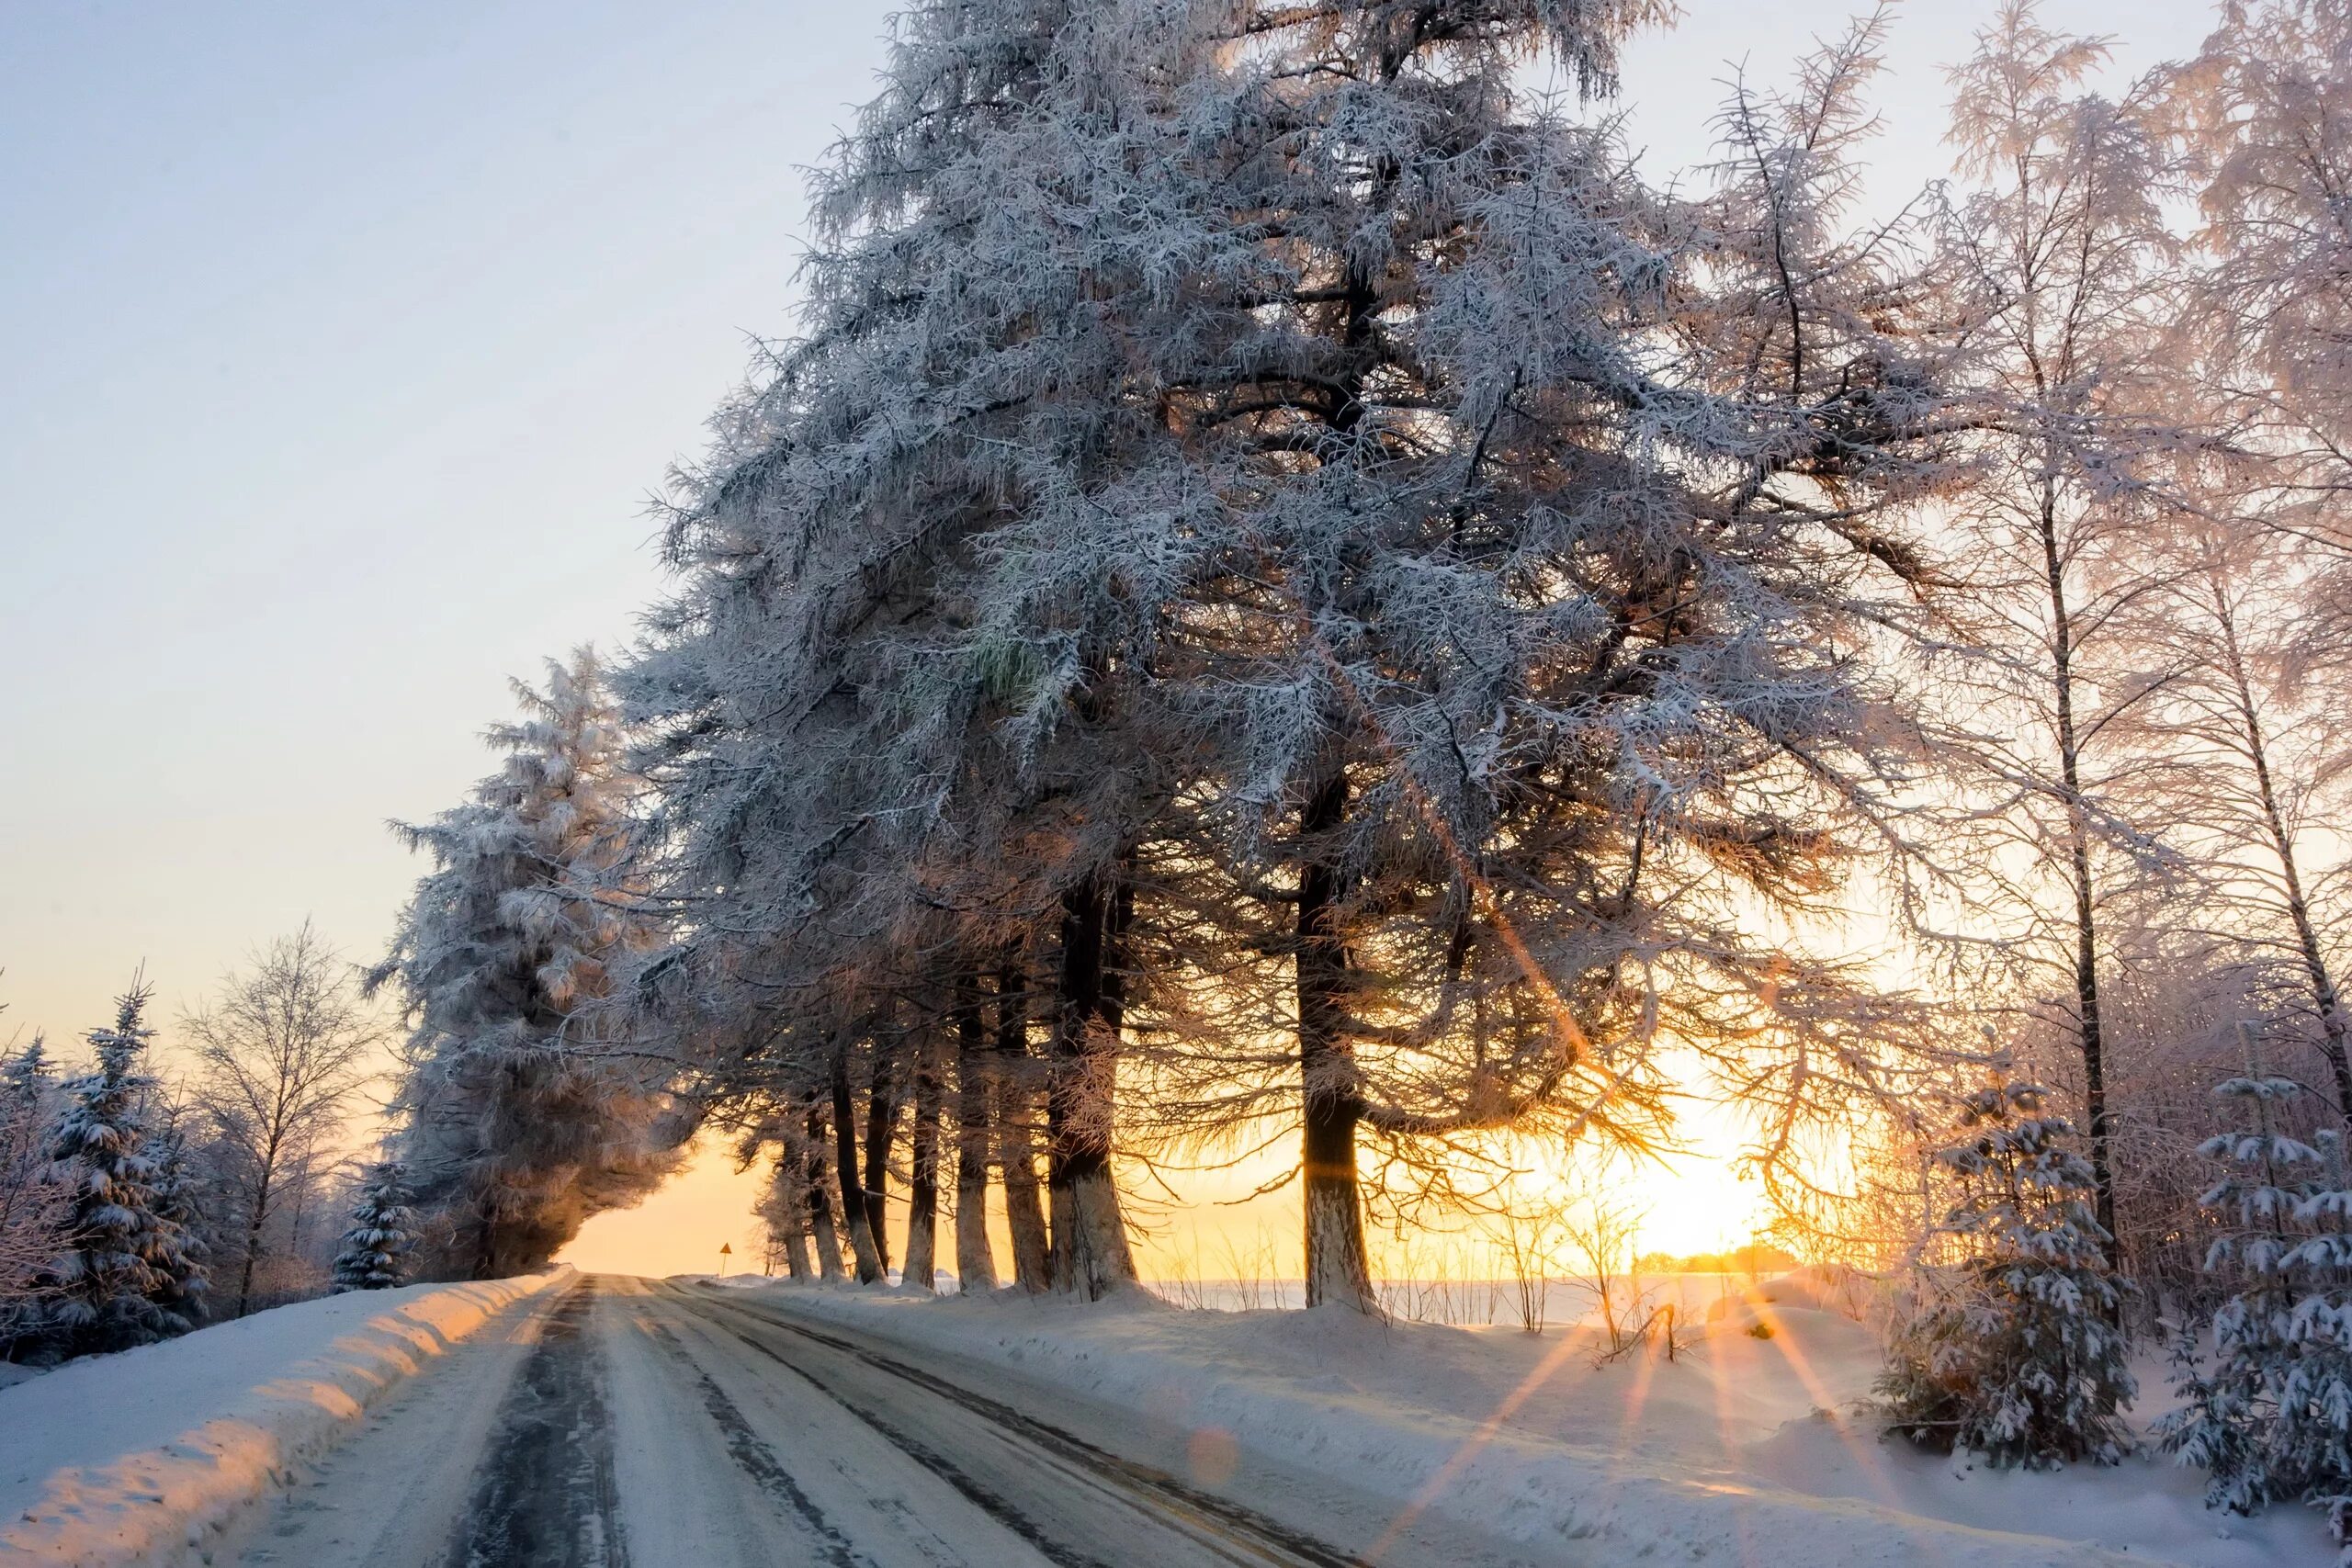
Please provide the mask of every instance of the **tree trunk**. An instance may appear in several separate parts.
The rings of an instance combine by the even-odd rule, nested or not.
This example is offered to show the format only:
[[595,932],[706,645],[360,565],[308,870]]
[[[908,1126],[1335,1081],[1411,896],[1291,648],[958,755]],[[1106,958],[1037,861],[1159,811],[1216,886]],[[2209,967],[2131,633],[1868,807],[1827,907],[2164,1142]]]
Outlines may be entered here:
[[1096,1301],[1136,1279],[1111,1165],[1117,1033],[1117,995],[1105,985],[1116,935],[1114,927],[1122,900],[1114,871],[1102,867],[1064,894],[1061,930],[1062,958],[1047,1092],[1052,1279],[1055,1289]]
[[826,1110],[812,1095],[809,1099],[809,1141],[802,1151],[799,1179],[809,1201],[809,1236],[816,1241],[816,1272],[820,1279],[838,1279],[850,1270],[842,1266],[842,1232],[832,1224],[832,1178],[826,1168]]
[[874,1238],[867,1208],[860,1197],[861,1188],[857,1156],[854,1104],[848,1069],[846,1043],[837,1045],[831,1066],[831,1092],[837,1171],[857,1280],[862,1284],[887,1280],[887,1273]]
[[2303,886],[2296,846],[2278,797],[2270,764],[2267,735],[2238,639],[2235,622],[2223,586],[2216,582],[2214,610],[2223,636],[2236,702],[2269,840],[2280,865],[2281,891],[2322,1028],[2321,1051],[2330,1068],[2339,1115],[2352,1122],[2352,1052],[2347,1050],[2347,1025],[2339,992],[2318,936]]
[[782,1253],[789,1279],[803,1281],[811,1274],[809,1249],[809,1212],[805,1190],[805,1161],[797,1139],[788,1136],[777,1159],[772,1178],[775,1199],[770,1207],[782,1229],[771,1238]]
[[1344,1035],[1348,956],[1338,921],[1342,881],[1324,841],[1343,821],[1349,795],[1344,773],[1335,770],[1303,807],[1300,818],[1303,855],[1296,915],[1295,988],[1303,1100],[1302,1162],[1304,1181],[1305,1290],[1307,1306],[1338,1305],[1369,1313],[1374,1306],[1363,1226],[1356,1145],[1361,1105],[1350,1043]]
[[2088,832],[2080,784],[2080,743],[2075,712],[2072,665],[2076,647],[2067,593],[2064,559],[2058,538],[2056,496],[2051,481],[2043,481],[2040,532],[2052,618],[2053,690],[2062,779],[2069,817],[2069,858],[2075,895],[2075,981],[2081,1054],[2083,1057],[2089,1153],[2094,1176],[2096,1217],[2107,1235],[2101,1251],[2111,1267],[2119,1255],[2110,1153],[2112,1129],[2105,1083],[2104,1042],[2097,968],[2096,905]]
[[888,1270],[887,1196],[888,1159],[894,1143],[899,1107],[893,1048],[887,1049],[876,1040],[867,1102],[866,1143],[862,1200],[876,1252],[886,1277]]
[[492,1272],[494,1247],[494,1224],[488,1197],[478,1198],[478,1212],[473,1228],[469,1279],[485,1280],[496,1277]]
[[2112,1127],[2105,1081],[2104,1036],[2098,976],[2093,888],[2086,844],[2078,839],[2072,852],[2076,887],[2075,987],[2085,1077],[2090,1158],[2095,1181],[2097,1219],[2108,1237],[2101,1247],[2110,1266],[2117,1260],[2119,1236],[2111,1170]]
[[268,1210],[273,1172],[268,1162],[265,1162],[260,1172],[246,1234],[233,1316],[240,1319],[246,1314]]
[[804,1182],[820,1278],[829,1281],[843,1278],[846,1271],[834,1216],[830,1178],[824,1156],[827,1129],[824,1110],[812,1103],[807,1115],[808,1140],[805,1152]]
[[938,1070],[937,1046],[927,1032],[915,1045],[912,1124],[910,1129],[910,1214],[902,1283],[935,1289],[935,1258],[937,1225],[940,1132],[943,1100]]
[[1000,971],[998,982],[994,1120],[996,1123],[998,1156],[1004,1192],[1016,1285],[1035,1294],[1051,1286],[1049,1236],[1035,1167],[1035,1103],[1029,1066],[1026,990],[1021,968],[1011,964]]
[[993,1073],[989,1060],[978,974],[962,976],[956,1004],[956,1265],[960,1292],[972,1295],[994,1291],[999,1284],[986,1221]]

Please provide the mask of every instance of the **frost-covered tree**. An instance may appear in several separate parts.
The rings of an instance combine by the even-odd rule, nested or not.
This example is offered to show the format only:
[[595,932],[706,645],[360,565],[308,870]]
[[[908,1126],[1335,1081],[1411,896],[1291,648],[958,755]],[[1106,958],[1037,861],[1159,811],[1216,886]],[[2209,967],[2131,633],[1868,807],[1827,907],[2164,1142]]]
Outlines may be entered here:
[[408,1276],[408,1257],[418,1240],[405,1168],[399,1160],[387,1160],[368,1168],[350,1213],[350,1224],[342,1235],[342,1248],[334,1262],[334,1292],[392,1288],[404,1282]]
[[[653,738],[643,764],[663,796],[657,892],[684,912],[679,946],[654,963],[673,1006],[697,1010],[698,1038],[745,1042],[728,1079],[785,1100],[820,1088],[830,1102],[846,1196],[860,1187],[854,1096],[884,1086],[911,1010],[1013,950],[1050,985],[1041,997],[1056,1265],[1069,1288],[1097,1294],[1133,1276],[1109,1163],[1119,959],[1112,921],[1131,840],[1162,774],[1137,761],[1129,706],[1169,577],[1197,553],[1181,495],[1105,493],[1126,454],[1170,441],[1130,374],[1151,332],[1123,315],[1158,287],[1157,321],[1182,316],[1168,235],[1137,232],[1135,202],[1151,203],[1153,144],[1166,130],[1138,102],[1131,51],[1155,57],[1195,31],[1188,10],[1006,2],[917,7],[903,17],[884,87],[817,184],[820,231],[803,338],[778,349],[770,375],[721,419],[719,449],[688,484],[671,537],[684,575],[657,647],[628,677]],[[879,1268],[882,1239],[853,1203],[844,1218],[864,1274]]]
[[2162,589],[2139,633],[2149,664],[2165,671],[2143,726],[2147,741],[2166,764],[2158,791],[2171,840],[2201,871],[2206,894],[2199,923],[2237,932],[2275,953],[2278,1020],[2315,1046],[2336,1114],[2352,1119],[2352,1020],[2341,993],[2333,932],[2340,857],[2330,852],[2335,789],[2352,756],[2344,747],[2334,692],[2311,664],[2299,591],[2310,581],[2291,544],[2239,506],[2261,497],[2215,489],[2207,492],[2213,514],[2169,529]]
[[2108,1241],[2094,1213],[2094,1175],[2087,1161],[2071,1148],[2073,1128],[2044,1111],[2045,1090],[2003,1075],[1962,1101],[1953,1143],[1935,1151],[1931,1162],[1955,1194],[1933,1238],[1958,1257],[1930,1262],[1917,1275],[1918,1298],[1891,1336],[1887,1367],[1877,1386],[1891,1428],[1931,1449],[1972,1450],[1996,1465],[2037,1468],[2086,1458],[2111,1464],[2130,1445],[2120,1410],[2135,1393],[2120,1318],[2132,1288],[2107,1263]]
[[2101,926],[2156,862],[2132,813],[2132,784],[2149,759],[2121,742],[2125,720],[2152,689],[2125,616],[2150,587],[2132,547],[2143,532],[2177,521],[2177,501],[2163,482],[2186,439],[2169,400],[2173,243],[2159,206],[2168,169],[2146,81],[2112,100],[2083,89],[2108,54],[2105,42],[2045,28],[2030,0],[2007,0],[1955,73],[1951,134],[1964,180],[1940,222],[1939,280],[1960,337],[1959,386],[1976,472],[1951,505],[1953,592],[1937,667],[1944,681],[1935,712],[1946,765],[1963,790],[1944,843],[1947,867],[1975,894],[1958,944],[2011,969],[2037,1010],[2074,1033],[2099,1226],[2112,1236],[2114,1115],[2099,985],[2113,957]]
[[65,1190],[52,1175],[47,1140],[56,1114],[56,1086],[42,1038],[36,1036],[0,1065],[0,1354],[7,1354],[17,1337],[35,1325],[33,1281],[62,1249],[67,1208]]
[[2218,27],[2197,57],[2174,73],[2172,101],[2204,222],[2196,236],[2204,259],[2189,314],[2212,361],[2209,381],[2251,429],[2251,444],[2282,464],[2269,519],[2323,566],[2326,634],[2340,643],[2352,605],[2352,514],[2344,504],[2352,476],[2352,10],[2342,0],[2224,0]]
[[142,1070],[151,1031],[142,1023],[151,988],[137,981],[119,999],[115,1024],[89,1034],[96,1065],[62,1086],[62,1112],[49,1144],[52,1168],[70,1195],[64,1249],[41,1280],[54,1294],[44,1305],[44,1353],[54,1358],[116,1350],[153,1342],[187,1327],[154,1299],[169,1285],[153,1261],[161,1238],[146,1120],[155,1080]]
[[[1067,1288],[1097,1294],[1134,1276],[1110,1166],[1115,1066],[1135,973],[1126,943],[1135,844],[1171,774],[1146,749],[1136,706],[1171,583],[1215,547],[1149,390],[1148,343],[1180,332],[1189,303],[1175,288],[1193,216],[1163,178],[1175,141],[1148,65],[1206,48],[1192,8],[1010,4],[921,8],[906,17],[885,88],[818,188],[826,237],[805,335],[731,418],[673,537],[694,569],[672,616],[677,633],[635,676],[670,752],[648,762],[681,827],[662,886],[695,913],[677,959],[688,991],[741,1019],[790,994],[807,1030],[763,1032],[761,1069],[779,1084],[886,1081],[846,1069],[895,1049],[905,1014],[986,973],[1014,972],[1046,1064],[1042,1086],[1054,1274]],[[1026,1235],[1024,1189],[1007,1168],[1017,1238]],[[854,1167],[855,1125],[835,1105],[834,1131]],[[1139,232],[1138,202],[1177,221]]]
[[626,833],[630,779],[617,765],[624,739],[594,655],[582,649],[567,664],[550,663],[546,692],[515,682],[526,720],[492,728],[489,741],[508,754],[504,767],[477,786],[472,801],[402,835],[436,863],[402,915],[390,954],[369,974],[369,988],[398,981],[413,1026],[395,1106],[404,1123],[397,1145],[423,1208],[456,1217],[461,1254],[445,1266],[480,1277],[509,1274],[542,1265],[593,1213],[637,1201],[674,1168],[687,1129],[669,1096],[659,1054],[639,1050],[597,1006],[611,995],[613,965],[650,939],[648,919],[628,889],[609,886]]
[[[1839,880],[1850,809],[1890,768],[1901,730],[1859,649],[1862,626],[1905,598],[1916,558],[1883,502],[1915,481],[1925,398],[1899,334],[1859,308],[1884,274],[1834,238],[1838,183],[1778,182],[1756,200],[1726,175],[1713,275],[1689,276],[1682,216],[1633,180],[1611,135],[1526,89],[1518,62],[1541,48],[1597,85],[1620,36],[1651,9],[1466,5],[1268,7],[1250,54],[1202,87],[1221,138],[1191,138],[1212,190],[1248,189],[1249,215],[1224,211],[1259,264],[1236,355],[1185,389],[1189,460],[1224,499],[1247,570],[1199,591],[1208,692],[1233,699],[1215,771],[1247,885],[1271,897],[1268,945],[1288,956],[1301,1110],[1308,1301],[1365,1307],[1366,1155],[1426,1191],[1494,1135],[1642,1137],[1662,1031],[1724,1048],[1724,1066],[1763,1099],[1804,1081],[1784,1069],[1806,1051],[1834,1053],[1871,1081],[1835,1021],[1868,1005],[1843,976],[1729,918],[1745,902],[1792,916]],[[1745,290],[1773,224],[1838,253],[1765,317]],[[1834,66],[1796,124],[1849,120],[1860,71]],[[1778,156],[1784,132],[1749,123],[1750,144]],[[1777,364],[1770,382],[1729,368],[1735,356]],[[1269,1103],[1207,1094],[1222,1111]]]
[[183,1021],[197,1059],[196,1100],[210,1125],[219,1156],[220,1195],[234,1205],[240,1224],[232,1316],[245,1315],[278,1212],[287,1206],[292,1179],[307,1171],[311,1146],[334,1131],[383,1030],[359,1000],[349,964],[308,925],[256,953],[250,970],[224,977],[217,998]]
[[153,1111],[146,1152],[153,1168],[151,1210],[153,1221],[144,1256],[156,1279],[151,1298],[165,1315],[168,1333],[183,1333],[203,1322],[209,1313],[211,1245],[206,1240],[208,1186],[198,1168],[187,1130],[191,1116],[187,1106],[175,1104]]
[[[1625,31],[1663,13],[1653,6],[1005,4],[911,12],[879,98],[823,177],[807,331],[721,423],[719,450],[689,481],[671,538],[684,583],[628,683],[662,799],[651,886],[682,917],[678,946],[648,964],[648,987],[696,1023],[735,1089],[786,1099],[825,1084],[850,1174],[849,1094],[919,1010],[990,971],[1018,968],[1041,1050],[1052,1277],[1091,1296],[1133,1277],[1110,1159],[1120,1139],[1214,1141],[1268,1113],[1301,1123],[1311,1298],[1368,1306],[1361,1143],[1428,1169],[1488,1134],[1635,1127],[1659,1009],[1689,995],[1708,1035],[1848,1057],[1856,988],[1731,927],[1741,898],[1802,905],[1834,882],[1838,843],[1819,829],[1882,764],[1894,731],[1843,637],[1895,595],[1910,558],[1880,511],[1923,402],[1898,343],[1852,303],[1877,270],[1859,260],[1806,283],[1800,370],[1758,393],[1716,367],[1730,320],[1673,288],[1677,219],[1631,178],[1611,137],[1529,91],[1520,66],[1539,49],[1597,91]],[[1871,1075],[1783,1072],[1746,1059],[1750,1082],[1848,1087]],[[1121,1119],[1121,1063],[1151,1089],[1148,1117]],[[1686,991],[1645,957],[1663,951],[1713,973]],[[1025,1224],[1009,1161],[1018,1272]]]
[[2215,1095],[2237,1108],[2238,1127],[2210,1141],[2200,1152],[2222,1164],[2223,1174],[2204,1201],[2219,1225],[2206,1265],[2231,1291],[2211,1319],[2210,1357],[2188,1331],[2176,1352],[2179,1404],[2155,1428],[2166,1450],[2210,1472],[2209,1505],[2248,1514],[2275,1500],[2298,1496],[2328,1508],[2343,1540],[2344,1499],[2352,1493],[2352,1317],[2346,1317],[2352,1247],[2346,1232],[2352,1208],[2339,1129],[2327,1128],[2310,1141],[2295,1133],[2303,1089],[2294,1080],[2264,1071],[2248,1030],[2247,1070],[2216,1086]]

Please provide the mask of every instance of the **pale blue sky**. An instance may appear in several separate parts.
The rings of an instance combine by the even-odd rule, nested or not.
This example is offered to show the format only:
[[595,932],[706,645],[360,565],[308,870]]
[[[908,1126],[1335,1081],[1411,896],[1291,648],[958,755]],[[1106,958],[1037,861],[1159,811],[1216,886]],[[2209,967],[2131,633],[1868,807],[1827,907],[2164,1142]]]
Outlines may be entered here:
[[[886,8],[772,0],[335,5],[172,0],[98,6],[26,0],[0,7],[0,980],[1,1022],[78,1033],[142,958],[169,1016],[251,946],[311,915],[355,956],[374,954],[416,869],[381,826],[446,807],[488,765],[475,736],[506,711],[504,678],[579,640],[620,644],[657,584],[643,503],[746,364],[746,334],[788,331],[806,166],[870,89]],[[1700,158],[1728,59],[1775,75],[1811,33],[1838,28],[1851,7],[1836,0],[1690,0],[1682,29],[1634,46],[1625,76],[1635,136],[1661,169]],[[1916,0],[1897,27],[1880,188],[1908,187],[1940,171],[1941,74],[1989,6]],[[2132,66],[2193,49],[2211,10],[2189,0],[2051,0],[2053,24],[2129,33]]]

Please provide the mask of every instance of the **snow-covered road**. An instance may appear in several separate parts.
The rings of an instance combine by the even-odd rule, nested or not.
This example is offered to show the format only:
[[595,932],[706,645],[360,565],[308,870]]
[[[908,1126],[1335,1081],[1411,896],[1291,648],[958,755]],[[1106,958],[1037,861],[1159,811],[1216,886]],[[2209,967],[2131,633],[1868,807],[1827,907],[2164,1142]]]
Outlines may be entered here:
[[939,1370],[910,1365],[904,1351],[715,1290],[612,1276],[592,1276],[514,1310],[407,1388],[242,1532],[240,1562],[317,1568],[726,1567],[803,1563],[874,1568],[963,1563],[986,1568],[1343,1564],[1348,1557],[1159,1471],[1115,1455]]

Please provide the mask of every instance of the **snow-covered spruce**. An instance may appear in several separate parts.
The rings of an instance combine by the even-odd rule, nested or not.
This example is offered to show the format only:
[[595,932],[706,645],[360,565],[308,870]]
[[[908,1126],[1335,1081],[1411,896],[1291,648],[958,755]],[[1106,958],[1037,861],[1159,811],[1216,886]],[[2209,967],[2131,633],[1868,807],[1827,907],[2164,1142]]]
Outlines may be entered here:
[[153,1172],[152,1210],[153,1220],[144,1256],[157,1278],[152,1297],[178,1332],[198,1325],[208,1316],[211,1282],[201,1179],[185,1123],[188,1114],[178,1107],[164,1107],[156,1112],[148,1151]]
[[1928,1448],[1973,1451],[1996,1465],[2037,1468],[2086,1458],[2110,1464],[2131,1443],[2120,1410],[2136,1392],[2121,1319],[2132,1287],[2108,1267],[2106,1236],[2092,1213],[2092,1169],[2070,1146],[2072,1127],[2043,1113],[2044,1089],[2004,1077],[1965,1098],[1956,1124],[1961,1140],[1936,1151],[1934,1163],[1958,1192],[1934,1238],[1958,1257],[1927,1262],[1917,1272],[1917,1301],[1894,1326],[1879,1390],[1891,1427]]
[[2188,1330],[2176,1351],[2180,1404],[2156,1428],[2165,1449],[2211,1474],[2209,1505],[2251,1513],[2274,1501],[2298,1498],[2327,1509],[2340,1542],[2352,1515],[2352,1180],[2346,1177],[2342,1132],[2329,1127],[2307,1142],[2291,1132],[2304,1090],[2291,1079],[2262,1072],[2257,1062],[2214,1090],[2239,1108],[2241,1127],[2210,1140],[2201,1150],[2227,1171],[2204,1200],[2221,1228],[2208,1253],[2206,1268],[2231,1289],[2211,1319],[2210,1357]]
[[154,1266],[165,1223],[155,1213],[155,1176],[145,1122],[155,1080],[141,1070],[152,1031],[141,1022],[151,989],[137,983],[119,998],[115,1024],[88,1036],[97,1057],[95,1068],[62,1086],[64,1108],[49,1146],[53,1173],[70,1192],[65,1250],[36,1283],[43,1292],[36,1355],[50,1359],[136,1347],[186,1330],[189,1323],[157,1301],[172,1281]]
[[404,1165],[390,1159],[369,1168],[352,1210],[350,1226],[342,1234],[342,1248],[334,1261],[333,1292],[388,1289],[406,1282],[407,1256],[416,1243],[414,1211],[411,1204]]
[[56,1113],[56,1084],[48,1062],[44,1039],[37,1035],[0,1066],[0,1358],[11,1355],[17,1339],[36,1327],[34,1280],[62,1250],[67,1206],[65,1190],[52,1172],[46,1141]]
[[616,766],[623,740],[594,657],[583,649],[568,665],[550,662],[547,692],[514,683],[527,719],[491,729],[490,742],[508,753],[505,767],[479,784],[470,802],[402,834],[436,863],[402,915],[390,954],[369,974],[370,988],[397,980],[413,1021],[406,1071],[394,1102],[403,1123],[396,1143],[420,1207],[441,1217],[452,1239],[429,1271],[489,1278],[541,1267],[591,1213],[642,1197],[675,1167],[683,1134],[656,1061],[608,1040],[594,1007],[610,993],[612,964],[650,938],[645,918],[609,877],[626,835],[630,778]]

